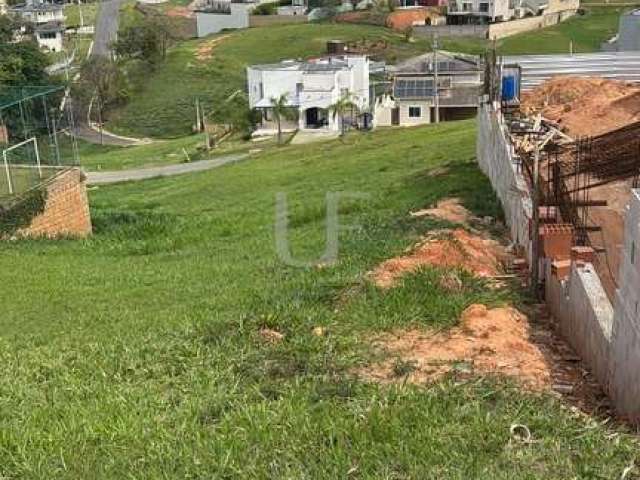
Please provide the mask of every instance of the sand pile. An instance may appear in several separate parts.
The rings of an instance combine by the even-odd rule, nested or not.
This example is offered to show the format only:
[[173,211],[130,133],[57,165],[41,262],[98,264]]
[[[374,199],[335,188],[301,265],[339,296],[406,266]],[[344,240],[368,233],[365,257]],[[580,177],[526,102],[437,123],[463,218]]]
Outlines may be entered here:
[[381,336],[374,343],[378,348],[382,348],[393,356],[382,363],[358,372],[363,377],[378,381],[392,381],[405,373],[398,368],[398,359],[410,366],[405,368],[408,381],[418,383],[433,381],[454,370],[468,374],[479,373],[501,374],[517,378],[524,384],[534,389],[545,389],[553,384],[552,369],[540,348],[531,341],[528,321],[524,315],[512,307],[489,309],[485,306],[477,304],[466,308],[461,317],[461,325],[446,332],[432,332],[416,330],[401,331]]
[[541,113],[546,118],[554,121],[563,126],[566,132],[573,137],[601,134],[640,120],[640,88],[629,83],[599,78],[557,77],[546,82],[532,91],[524,92],[522,96],[521,107],[524,113],[531,116]]
[[463,229],[441,230],[432,233],[414,247],[405,255],[386,260],[370,273],[370,277],[379,288],[390,288],[405,274],[414,272],[423,266],[433,266],[455,268],[461,268],[481,277],[491,277],[500,274],[502,262],[505,257],[504,248],[495,240],[478,235],[470,233]]

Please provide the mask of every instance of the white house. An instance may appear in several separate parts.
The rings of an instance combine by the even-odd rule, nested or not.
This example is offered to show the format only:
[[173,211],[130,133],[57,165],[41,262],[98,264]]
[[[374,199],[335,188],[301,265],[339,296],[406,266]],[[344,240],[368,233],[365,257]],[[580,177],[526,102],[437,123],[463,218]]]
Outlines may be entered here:
[[514,0],[449,0],[447,12],[449,23],[493,23],[497,21],[504,21],[509,20],[515,16],[515,11],[516,5]]
[[[287,106],[291,109],[291,117],[284,126],[284,130],[333,131],[340,131],[342,119],[331,112],[331,107],[342,98],[348,97],[356,106],[354,114],[361,113],[369,108],[369,61],[366,56],[358,55],[351,56],[347,55],[314,59],[306,62],[289,60],[274,64],[249,66],[247,72],[250,108],[258,110],[261,114],[261,119],[257,134],[272,134],[277,127],[272,114],[272,105],[274,100],[286,95]],[[345,121],[354,121],[351,114]]]
[[34,33],[39,46],[53,52],[58,52],[63,50],[63,41],[65,28],[60,22],[51,22],[36,26]]
[[7,4],[6,0],[0,0],[0,15],[5,15],[7,12],[8,11]]
[[45,24],[51,22],[58,22],[63,23],[65,19],[64,12],[62,4],[49,3],[39,0],[27,0],[25,4],[16,5],[10,9],[10,12],[19,16],[25,21],[38,25]]

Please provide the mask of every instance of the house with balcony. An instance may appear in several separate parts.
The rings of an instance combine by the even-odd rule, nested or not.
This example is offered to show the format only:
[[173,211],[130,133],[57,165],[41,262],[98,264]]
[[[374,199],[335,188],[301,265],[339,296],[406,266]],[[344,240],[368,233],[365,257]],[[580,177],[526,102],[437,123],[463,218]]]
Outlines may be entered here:
[[510,20],[516,16],[516,4],[520,0],[448,0],[447,21],[448,24],[486,24]]
[[43,25],[51,22],[64,23],[65,17],[62,4],[53,3],[49,3],[42,0],[28,0],[23,4],[18,4],[9,9],[9,12],[20,17],[26,22],[36,25]]
[[[369,58],[361,55],[341,55],[314,59],[306,61],[286,60],[276,64],[256,65],[247,68],[249,102],[250,108],[257,110],[261,115],[255,135],[269,135],[277,132],[277,125],[273,116],[273,104],[276,99],[286,96],[286,104],[290,111],[287,119],[281,123],[285,131],[301,130],[313,132],[338,132],[342,127],[341,122],[353,122],[358,114],[369,107]],[[342,98],[348,98],[355,105],[352,114],[345,116],[334,115],[331,108]]]
[[375,126],[406,126],[426,124],[434,122],[472,118],[476,115],[482,83],[482,68],[478,57],[439,51],[437,54],[430,53],[416,57],[390,68],[388,74],[391,85],[390,91],[376,99],[373,110]]

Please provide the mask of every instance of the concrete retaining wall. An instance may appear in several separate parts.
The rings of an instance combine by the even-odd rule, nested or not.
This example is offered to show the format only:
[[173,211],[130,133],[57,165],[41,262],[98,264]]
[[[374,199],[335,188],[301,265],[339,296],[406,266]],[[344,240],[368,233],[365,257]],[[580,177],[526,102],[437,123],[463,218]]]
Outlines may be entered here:
[[488,25],[427,25],[423,26],[418,26],[414,27],[414,34],[423,36],[432,37],[434,34],[443,36],[466,37],[470,36],[475,37],[486,38],[489,30]]
[[605,391],[609,391],[611,343],[613,320],[613,309],[594,267],[589,263],[579,268],[574,262],[568,279],[562,280],[555,277],[551,272],[550,263],[545,267],[545,299],[551,313],[556,321],[561,334],[589,367]]
[[249,15],[249,27],[264,27],[276,25],[307,23],[309,18],[305,15]]
[[218,33],[225,29],[240,29],[249,27],[249,10],[254,6],[251,4],[230,3],[230,13],[215,13],[200,11],[196,11],[196,20],[197,36],[200,38],[212,34]]
[[506,222],[510,229],[512,241],[524,248],[529,264],[531,259],[531,245],[529,227],[532,217],[532,203],[527,184],[515,157],[513,147],[507,137],[506,130],[501,113],[488,105],[483,105],[478,109],[477,160],[481,169],[490,180],[495,191],[502,204]]
[[612,337],[612,347],[611,368],[612,372],[611,387],[611,394],[619,411],[625,415],[636,421],[640,421],[640,262],[640,191],[635,190],[632,195],[631,201],[626,214],[625,225],[625,237],[619,276],[619,288],[616,293],[614,322]]
[[563,11],[546,14],[539,16],[525,18],[511,21],[492,24],[488,27],[487,38],[492,39],[498,39],[503,38],[520,33],[540,29],[557,24],[571,17],[576,14],[577,9],[572,9]]

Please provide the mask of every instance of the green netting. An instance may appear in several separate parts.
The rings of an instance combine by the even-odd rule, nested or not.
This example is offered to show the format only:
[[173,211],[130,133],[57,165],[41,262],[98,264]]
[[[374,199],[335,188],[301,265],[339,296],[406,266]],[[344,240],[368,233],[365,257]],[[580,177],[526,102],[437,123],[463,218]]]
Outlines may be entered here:
[[65,88],[62,86],[12,86],[0,85],[0,111],[2,110],[39,97],[51,94],[55,92],[61,91]]

